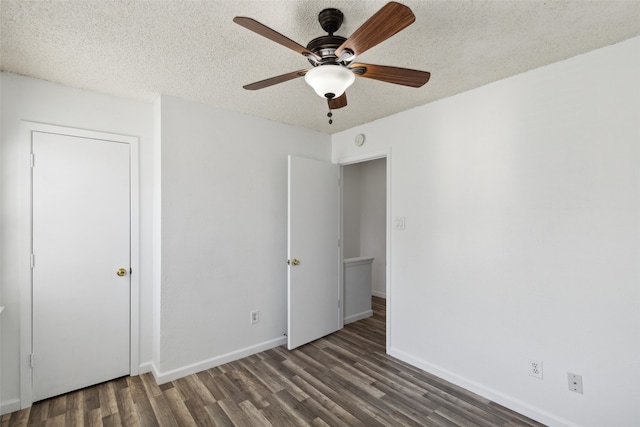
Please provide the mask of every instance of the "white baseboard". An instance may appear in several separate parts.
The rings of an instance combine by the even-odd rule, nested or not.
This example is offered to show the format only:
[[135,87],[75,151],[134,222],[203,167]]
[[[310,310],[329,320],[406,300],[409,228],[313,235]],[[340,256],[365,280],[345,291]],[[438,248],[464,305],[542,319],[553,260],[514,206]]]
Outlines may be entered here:
[[445,380],[512,410],[544,424],[548,426],[557,427],[579,427],[579,426],[565,419],[554,415],[513,397],[487,387],[483,385],[444,369],[399,350],[390,347],[388,354],[407,363]]
[[0,415],[2,415],[18,411],[21,409],[20,400],[18,399],[13,399],[9,400],[0,402]]
[[159,385],[181,378],[188,375],[209,369],[216,366],[243,358],[287,343],[287,336],[267,341],[232,352],[215,357],[165,372],[160,372],[152,361],[149,364],[156,381]]
[[154,367],[152,362],[150,361],[148,362],[147,362],[140,364],[138,369],[139,371],[139,375],[146,374],[144,373],[152,372]]
[[381,298],[386,299],[386,292],[382,291],[383,292],[379,291],[372,290],[372,296],[373,296]]
[[345,325],[356,321],[370,317],[374,314],[372,310],[368,310],[366,311],[345,317],[343,322]]

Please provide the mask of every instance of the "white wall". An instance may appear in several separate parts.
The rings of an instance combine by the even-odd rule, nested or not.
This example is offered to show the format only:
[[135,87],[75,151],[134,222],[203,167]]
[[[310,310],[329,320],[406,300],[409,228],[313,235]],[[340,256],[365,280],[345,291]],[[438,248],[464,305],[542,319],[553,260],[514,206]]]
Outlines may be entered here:
[[19,345],[20,317],[19,260],[21,252],[19,232],[21,223],[20,212],[21,203],[20,184],[21,161],[19,147],[21,143],[19,132],[21,120],[136,136],[140,142],[140,203],[141,229],[140,314],[140,363],[150,362],[151,358],[151,296],[152,246],[151,235],[152,195],[151,191],[152,167],[153,106],[149,103],[138,102],[107,96],[6,73],[0,73],[2,117],[0,123],[2,174],[0,203],[2,208],[0,274],[0,292],[2,304],[7,307],[2,315],[2,344],[1,367],[2,383],[0,387],[2,412],[19,409]]
[[382,158],[364,162],[352,164],[343,167],[343,237],[344,241],[343,252],[344,258],[363,257],[375,257],[372,267],[372,294],[381,297],[386,297],[386,192],[387,188],[386,159]]
[[[391,147],[391,216],[406,216],[406,230],[391,233],[390,353],[550,425],[629,426],[640,424],[637,385],[640,381],[640,175],[640,38],[636,38],[334,135],[332,140],[334,161]],[[584,395],[567,391],[567,371],[583,375]],[[528,377],[527,364],[530,357],[543,361],[544,380]],[[365,133],[368,141],[359,149],[351,143],[357,133]]]
[[[161,97],[162,150],[161,154],[162,210],[160,360],[154,360],[156,377],[162,382],[284,343],[286,330],[287,238],[287,154],[330,161],[331,143],[328,135],[168,97]],[[251,310],[260,310],[260,323],[253,325],[248,321]]]

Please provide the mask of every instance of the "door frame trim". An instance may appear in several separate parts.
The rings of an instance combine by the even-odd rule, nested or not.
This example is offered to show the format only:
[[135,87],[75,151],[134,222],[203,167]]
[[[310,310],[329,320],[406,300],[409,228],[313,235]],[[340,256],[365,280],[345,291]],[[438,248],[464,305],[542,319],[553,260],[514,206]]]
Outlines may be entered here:
[[[342,202],[343,196],[343,172],[342,167],[350,165],[383,158],[386,158],[386,257],[386,335],[386,352],[389,353],[391,345],[391,328],[392,292],[391,273],[392,269],[391,256],[392,251],[391,238],[391,190],[392,186],[391,153],[391,147],[388,148],[352,156],[348,156],[337,159],[336,163],[341,166],[341,182],[340,189]],[[341,202],[340,241],[344,242],[343,206]],[[340,283],[341,295],[344,295],[344,284],[343,275],[341,275]],[[343,258],[343,245],[341,242],[340,249],[340,258]],[[342,310],[342,324],[344,321],[344,310]]]
[[25,121],[20,121],[20,194],[21,198],[20,215],[20,254],[19,258],[20,318],[20,406],[22,410],[32,405],[32,370],[30,366],[30,356],[33,344],[32,315],[32,271],[31,264],[32,242],[32,185],[31,162],[32,138],[33,132],[50,133],[78,137],[104,140],[129,144],[130,150],[130,244],[131,268],[133,272],[130,276],[130,344],[129,375],[139,375],[139,335],[140,313],[140,225],[139,180],[139,141],[138,137]]

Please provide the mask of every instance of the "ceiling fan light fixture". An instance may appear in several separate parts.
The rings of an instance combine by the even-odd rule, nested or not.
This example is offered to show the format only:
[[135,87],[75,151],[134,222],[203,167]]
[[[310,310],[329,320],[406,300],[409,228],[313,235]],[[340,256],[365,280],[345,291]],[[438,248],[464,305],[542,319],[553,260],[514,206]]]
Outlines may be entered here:
[[344,66],[327,64],[318,66],[308,71],[305,75],[305,80],[308,85],[312,87],[317,94],[321,97],[331,99],[339,97],[343,94],[348,87],[352,85],[355,79],[355,75],[351,70]]

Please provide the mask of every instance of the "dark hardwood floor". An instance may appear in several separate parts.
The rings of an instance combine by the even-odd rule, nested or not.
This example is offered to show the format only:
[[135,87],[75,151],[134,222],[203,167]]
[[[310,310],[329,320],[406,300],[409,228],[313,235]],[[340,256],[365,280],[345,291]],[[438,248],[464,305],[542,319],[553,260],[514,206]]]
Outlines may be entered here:
[[305,426],[542,426],[536,422],[389,356],[385,355],[385,300],[373,297],[374,316],[348,325],[343,330],[292,351],[279,347],[159,386],[151,374],[122,378],[36,403],[30,408],[2,416],[1,427],[20,426]]

